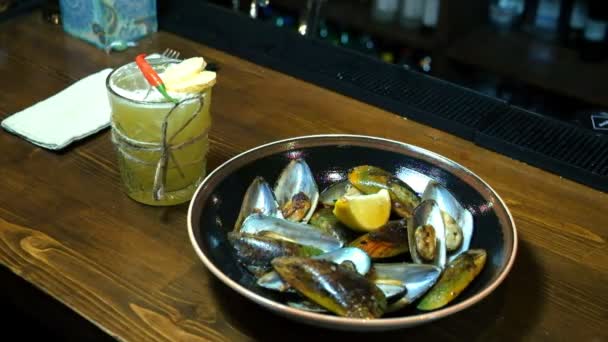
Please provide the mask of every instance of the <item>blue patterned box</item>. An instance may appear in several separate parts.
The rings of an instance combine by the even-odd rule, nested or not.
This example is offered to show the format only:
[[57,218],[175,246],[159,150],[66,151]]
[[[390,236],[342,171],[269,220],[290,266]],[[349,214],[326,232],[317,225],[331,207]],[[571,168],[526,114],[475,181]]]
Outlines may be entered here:
[[60,0],[60,7],[64,31],[93,44],[101,48],[107,48],[112,42],[123,41],[134,41],[150,33],[157,31],[157,23],[156,0]]

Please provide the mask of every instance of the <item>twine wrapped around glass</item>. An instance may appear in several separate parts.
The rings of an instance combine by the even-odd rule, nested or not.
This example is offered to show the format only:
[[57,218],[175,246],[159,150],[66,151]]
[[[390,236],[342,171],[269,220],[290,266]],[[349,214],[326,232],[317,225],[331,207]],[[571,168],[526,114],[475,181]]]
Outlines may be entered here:
[[[206,159],[209,147],[208,132],[211,125],[210,105],[211,101],[211,86],[200,93],[185,94],[175,102],[167,100],[148,84],[135,63],[130,63],[115,70],[109,75],[106,83],[112,112],[112,139],[117,156],[120,173],[127,195],[136,201],[151,205],[174,205],[189,201],[197,187],[206,175]],[[160,59],[149,63],[160,74],[173,61]]]

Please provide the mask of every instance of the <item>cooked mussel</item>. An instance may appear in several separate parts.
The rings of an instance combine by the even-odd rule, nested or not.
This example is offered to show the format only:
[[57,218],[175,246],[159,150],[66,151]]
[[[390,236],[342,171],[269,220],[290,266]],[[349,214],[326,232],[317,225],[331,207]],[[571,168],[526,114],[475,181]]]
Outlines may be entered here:
[[339,265],[330,261],[298,257],[277,257],[272,262],[273,267],[283,280],[311,301],[340,316],[354,318],[371,319],[380,317],[384,314],[387,304],[384,294],[375,284],[363,276],[349,268]]
[[481,249],[471,249],[461,254],[447,265],[438,281],[428,293],[422,298],[417,307],[418,309],[427,311],[437,309],[446,305],[458,296],[473,280],[482,270],[486,261],[486,251]]
[[443,268],[446,262],[445,231],[444,224],[440,209],[435,201],[431,200],[424,201],[414,210],[413,215],[408,221],[408,240],[410,253],[414,262],[420,264],[431,264]]
[[[387,312],[389,312],[390,308],[401,300],[407,291],[406,287],[396,280],[394,283],[386,282],[375,283],[378,288],[383,292],[386,298],[388,305]],[[320,313],[327,313],[328,311],[319,305],[312,302],[308,300],[303,299],[298,301],[287,301],[287,305],[291,307],[306,311]]]
[[299,301],[287,301],[287,305],[293,308],[295,308],[300,310],[318,313],[325,313],[328,311],[316,303],[306,300],[301,300]]
[[336,201],[346,195],[352,196],[353,195],[360,195],[361,193],[358,189],[353,186],[347,179],[343,181],[334,183],[328,187],[323,190],[320,194],[319,202],[321,202],[324,206],[328,207],[332,207]]
[[[486,251],[477,249],[469,250],[473,231],[473,217],[446,188],[430,178],[404,178],[403,170],[399,170],[399,177],[375,166],[363,165],[351,169],[347,179],[332,184],[320,193],[312,173],[304,159],[291,160],[281,172],[272,190],[262,177],[256,177],[247,189],[233,232],[228,234],[228,240],[234,249],[237,260],[256,276],[258,286],[281,292],[287,306],[302,310],[320,313],[333,313],[339,316],[368,319],[381,317],[384,313],[397,311],[417,301],[418,310],[428,311],[443,307],[459,296],[480,273],[486,262]],[[407,260],[399,255],[410,252],[412,262],[400,262]],[[408,179],[416,190],[424,194],[420,197],[403,179]],[[376,203],[382,210],[382,215],[373,215]],[[368,219],[381,217],[383,222],[368,223]],[[390,219],[391,212],[402,217],[396,220]],[[396,257],[401,258],[398,262],[386,263]],[[364,235],[354,235],[363,230]]]
[[375,193],[382,189],[387,189],[390,194],[393,211],[400,216],[405,218],[410,217],[415,207],[419,205],[420,199],[416,193],[404,182],[392,174],[378,167],[367,165],[362,165],[354,168],[350,171],[348,176],[349,182],[359,190],[366,194]]
[[318,255],[322,253],[322,251],[313,247],[299,245],[292,242],[280,240],[259,236],[234,232],[228,232],[228,240],[235,251],[237,260],[251,272],[258,277],[271,270],[271,261],[275,258],[281,256],[297,256],[308,257]]
[[446,247],[450,255],[449,260],[453,260],[456,256],[465,251],[469,248],[473,233],[473,218],[471,213],[462,206],[448,190],[436,181],[429,181],[422,196],[422,201],[430,199],[435,201],[441,210],[446,232]]
[[388,305],[387,312],[392,312],[400,309],[412,303],[429,290],[435,284],[441,273],[441,268],[431,265],[407,263],[374,263],[368,277],[381,289],[386,285],[391,286],[398,285],[405,286],[407,291],[397,300],[393,301]]
[[268,237],[293,242],[298,244],[317,248],[325,252],[332,251],[341,248],[344,244],[334,236],[322,232],[316,228],[306,224],[293,222],[283,219],[257,214],[253,214],[245,219],[239,232],[264,236]]
[[307,223],[315,210],[318,202],[319,196],[318,186],[308,165],[303,159],[294,159],[283,170],[277,180],[274,189],[274,193],[284,218],[291,221]]
[[415,228],[414,233],[415,249],[420,259],[426,262],[432,262],[437,256],[438,251],[437,240],[435,233],[435,229],[432,225],[428,224],[423,224]]
[[377,287],[383,292],[387,300],[388,305],[387,308],[387,313],[390,306],[392,302],[395,298],[400,298],[407,293],[407,287],[400,282],[374,282]]
[[330,208],[321,208],[314,213],[309,222],[309,224],[319,229],[326,234],[331,235],[335,237],[345,244],[352,240],[353,236],[353,232],[342,224],[335,216]]
[[[365,252],[358,248],[350,247],[345,247],[331,252],[318,255],[312,258],[330,261],[338,264],[342,264],[349,261],[352,265],[346,267],[354,267],[357,272],[362,275],[366,275],[369,271],[371,267],[371,259]],[[289,289],[290,287],[287,283],[286,284],[274,270],[265,274],[257,280],[257,284],[262,287],[283,292]]]
[[372,259],[377,259],[393,257],[408,251],[409,247],[408,242],[407,221],[404,219],[398,220],[390,221],[385,225],[377,230],[365,234],[356,239],[349,244],[350,246],[359,248],[366,252]]
[[263,177],[256,177],[249,186],[244,196],[239,214],[234,227],[235,232],[239,230],[244,220],[250,215],[256,213],[280,218],[282,216],[272,190]]

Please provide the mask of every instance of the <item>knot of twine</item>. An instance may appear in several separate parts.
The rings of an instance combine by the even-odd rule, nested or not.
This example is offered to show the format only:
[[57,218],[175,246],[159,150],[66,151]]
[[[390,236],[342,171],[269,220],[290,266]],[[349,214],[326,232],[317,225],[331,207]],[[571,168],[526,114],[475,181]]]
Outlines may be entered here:
[[[174,157],[173,152],[179,150],[196,142],[204,138],[208,135],[208,128],[198,135],[187,140],[176,144],[173,141],[178,134],[182,132],[185,128],[199,116],[200,112],[204,105],[204,92],[196,97],[190,97],[182,100],[172,106],[163,119],[161,126],[161,138],[159,143],[146,142],[133,139],[128,136],[112,121],[112,140],[117,150],[126,158],[135,163],[152,166],[156,165],[153,187],[153,198],[157,201],[164,199],[165,195],[166,177],[169,158],[173,162],[180,175],[184,178],[186,176],[181,168],[201,162],[206,157],[203,155],[197,159],[186,164],[180,165]],[[194,100],[198,100],[198,105],[191,116],[169,137],[167,132],[169,120],[172,115],[181,104]],[[152,152],[157,151],[161,153],[158,162],[151,162],[135,157],[130,151],[147,151]]]

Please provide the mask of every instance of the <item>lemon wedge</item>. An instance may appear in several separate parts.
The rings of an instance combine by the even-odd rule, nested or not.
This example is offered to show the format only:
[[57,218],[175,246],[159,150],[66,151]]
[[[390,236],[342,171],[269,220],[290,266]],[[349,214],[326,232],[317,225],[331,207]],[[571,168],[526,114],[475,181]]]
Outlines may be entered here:
[[345,225],[354,230],[366,232],[376,230],[388,222],[391,210],[391,202],[389,192],[385,189],[383,189],[374,194],[345,196],[336,201],[333,212],[336,217]]

